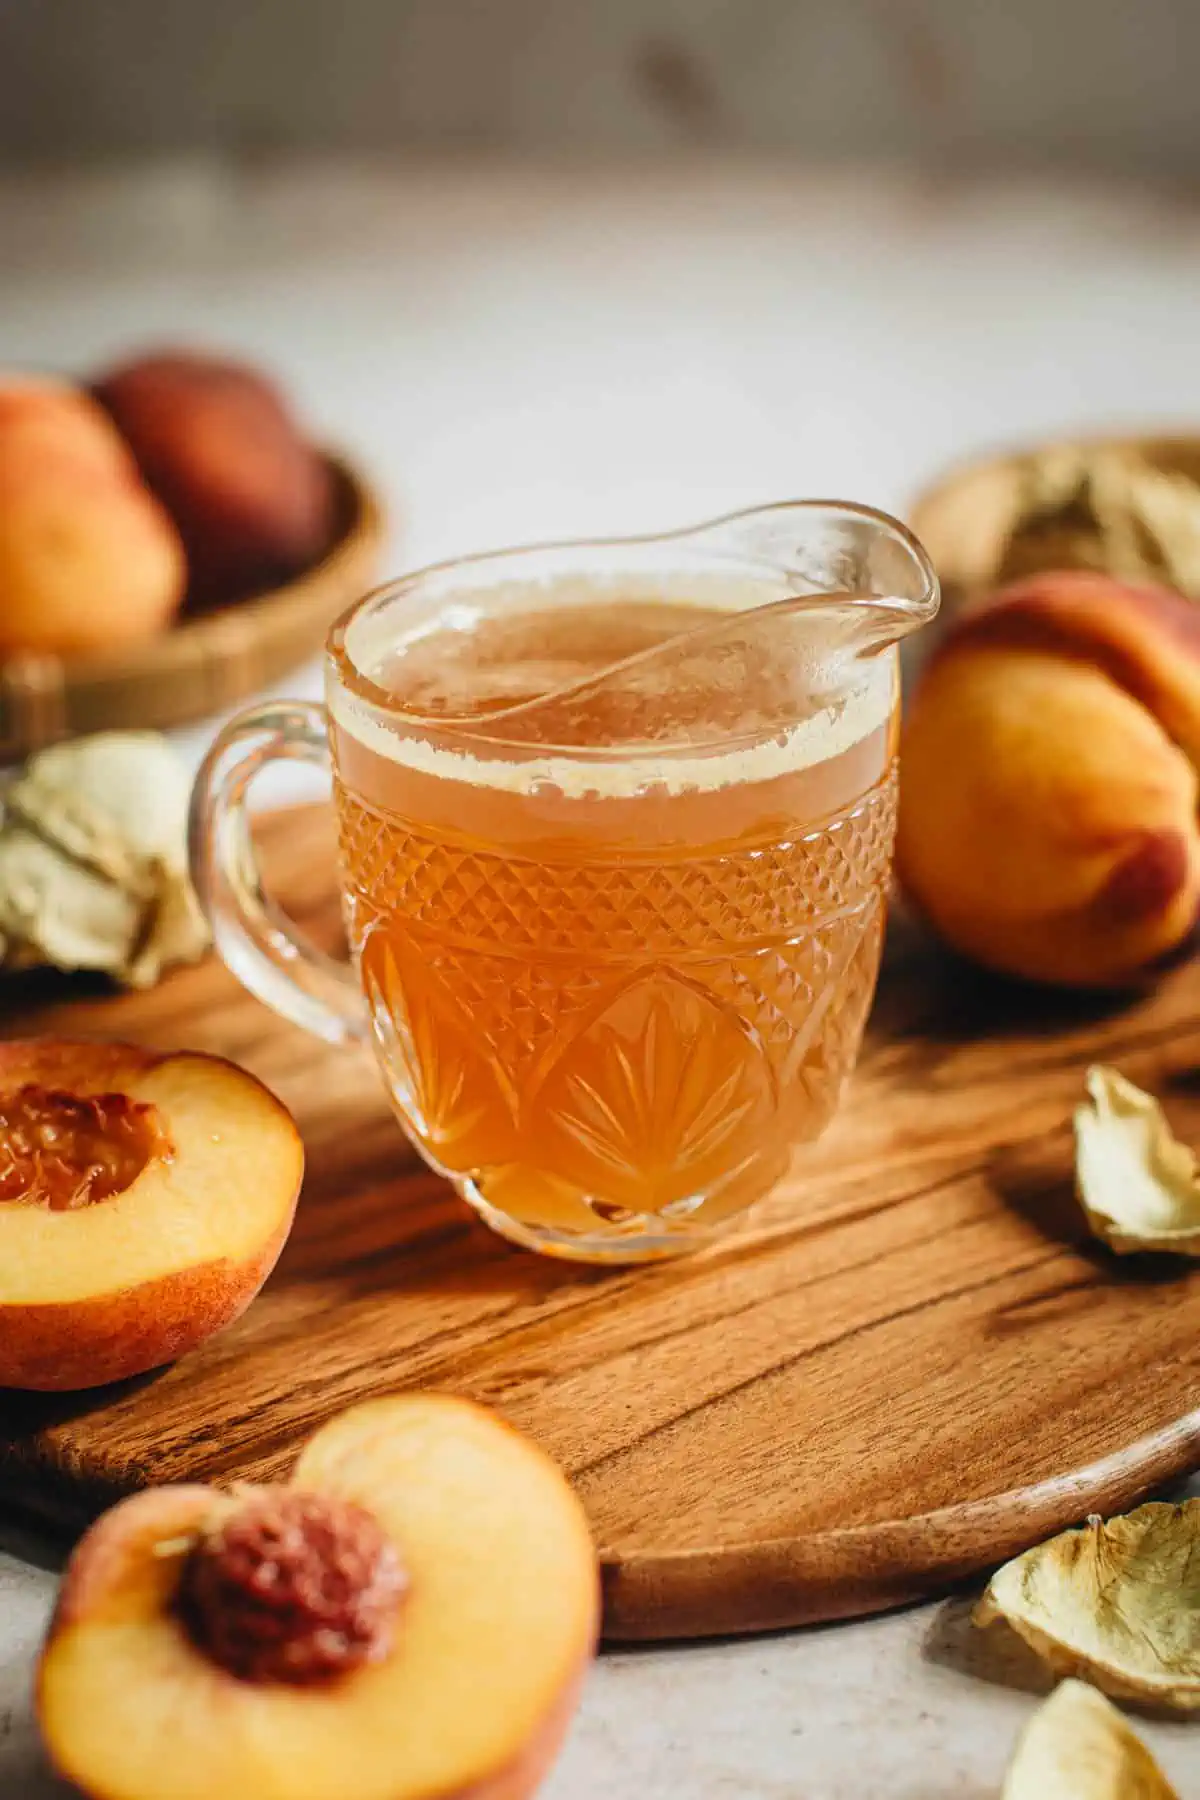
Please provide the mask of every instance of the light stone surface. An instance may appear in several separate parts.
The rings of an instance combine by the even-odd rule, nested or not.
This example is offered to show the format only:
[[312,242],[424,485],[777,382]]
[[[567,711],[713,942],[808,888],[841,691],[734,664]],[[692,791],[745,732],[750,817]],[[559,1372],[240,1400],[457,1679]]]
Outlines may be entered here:
[[[1045,1687],[1021,1657],[994,1670],[975,1639],[963,1598],[876,1619],[750,1640],[606,1654],[593,1670],[567,1750],[543,1792],[545,1800],[811,1800],[995,1800],[1015,1738]],[[28,1693],[32,1655],[50,1602],[53,1578],[0,1554],[0,1794],[7,1800],[66,1800],[65,1791],[47,1772],[31,1724]],[[1185,1800],[1200,1793],[1200,1725],[1136,1722]]]
[[[878,176],[805,177],[780,167],[706,165],[626,175],[417,168],[402,174],[324,167],[243,178],[216,162],[120,174],[0,181],[0,312],[9,362],[85,367],[145,339],[199,338],[268,360],[285,376],[325,435],[353,447],[395,500],[394,567],[528,537],[666,526],[757,500],[836,492],[895,508],[947,460],[994,442],[1082,424],[1200,423],[1200,364],[1194,356],[1195,296],[1200,290],[1200,212],[1135,192],[1000,185],[947,189]],[[591,1679],[570,1747],[546,1791],[551,1800],[783,1800],[979,1800],[993,1794],[1031,1697],[981,1664],[958,1601],[873,1621],[741,1642],[606,1656]],[[44,1546],[7,1525],[0,1541],[0,1798],[46,1800],[56,1793],[34,1743],[28,1698],[33,1656],[54,1588]],[[1200,1795],[1200,1727],[1145,1727],[1182,1794]],[[317,692],[315,668],[285,684],[291,692]],[[209,729],[180,734],[194,759]]]

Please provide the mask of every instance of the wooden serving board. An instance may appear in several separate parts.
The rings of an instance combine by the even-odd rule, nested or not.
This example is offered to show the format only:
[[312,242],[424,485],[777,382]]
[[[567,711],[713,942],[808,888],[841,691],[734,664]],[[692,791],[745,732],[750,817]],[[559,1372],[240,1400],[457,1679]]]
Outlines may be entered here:
[[[1185,968],[1124,1009],[1037,995],[966,973],[896,927],[863,1060],[846,1108],[782,1193],[721,1246],[677,1263],[622,1274],[575,1268],[516,1251],[494,1238],[406,1147],[366,1057],[333,1051],[273,1017],[212,961],[140,997],[84,996],[67,983],[10,989],[2,1030],[107,1035],[225,1052],[267,1080],[297,1113],[310,1163],[295,1231],[271,1283],[241,1323],[175,1368],[119,1389],[53,1398],[0,1393],[0,1495],[41,1517],[74,1526],[121,1493],[154,1481],[279,1477],[302,1438],[333,1411],[367,1395],[418,1385],[454,1390],[495,1406],[557,1456],[586,1500],[605,1562],[608,1635],[640,1639],[746,1630],[861,1613],[946,1587],[1090,1512],[1120,1509],[1200,1462],[1200,1271],[1118,1260],[1089,1241],[1072,1199],[1069,1119],[1088,1061],[1103,1058],[1164,1095],[1179,1130],[1200,1139],[1200,967]],[[310,931],[335,937],[331,825],[319,810],[304,809],[266,821],[267,868],[276,889]]]

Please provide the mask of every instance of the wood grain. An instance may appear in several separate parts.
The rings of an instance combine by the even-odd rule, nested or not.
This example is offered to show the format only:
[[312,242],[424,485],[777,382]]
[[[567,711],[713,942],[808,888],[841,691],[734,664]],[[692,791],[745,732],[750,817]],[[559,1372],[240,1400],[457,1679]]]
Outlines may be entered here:
[[[5,1033],[58,1030],[223,1051],[269,1081],[301,1119],[310,1163],[296,1228],[274,1279],[243,1321],[182,1364],[146,1381],[75,1397],[0,1395],[0,1494],[72,1527],[117,1495],[150,1482],[274,1477],[288,1470],[300,1439],[337,1408],[366,1395],[414,1385],[451,1389],[494,1405],[557,1456],[584,1495],[605,1559],[608,1636],[646,1638],[746,1630],[865,1612],[947,1586],[1093,1510],[1117,1510],[1200,1462],[1200,1273],[1116,1259],[1090,1242],[1071,1197],[1069,1116],[1089,1060],[1104,1058],[1163,1094],[1178,1130],[1200,1139],[1200,968],[1180,968],[1154,993],[1120,1006],[1049,997],[986,980],[945,962],[900,925],[894,929],[872,1029],[847,1107],[783,1192],[721,1246],[679,1263],[615,1275],[542,1261],[496,1241],[407,1149],[366,1058],[332,1051],[274,1018],[213,963],[179,974],[150,994],[123,998],[30,982],[6,990]],[[331,824],[305,808],[265,822],[266,859],[277,889],[311,932],[334,935]]]

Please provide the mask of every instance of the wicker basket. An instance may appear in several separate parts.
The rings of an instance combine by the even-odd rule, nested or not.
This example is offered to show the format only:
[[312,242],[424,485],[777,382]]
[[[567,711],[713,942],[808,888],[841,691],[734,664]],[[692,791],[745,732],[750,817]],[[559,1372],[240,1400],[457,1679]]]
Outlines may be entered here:
[[352,465],[333,455],[327,458],[335,480],[338,531],[332,548],[320,562],[282,588],[188,618],[160,638],[117,655],[67,661],[53,655],[13,656],[0,669],[0,760],[18,758],[59,739],[115,727],[169,728],[189,723],[229,707],[276,680],[320,650],[332,620],[375,581],[385,527],[384,509],[378,497]]
[[1023,461],[1032,453],[1058,448],[1133,450],[1161,470],[1185,474],[1200,484],[1200,437],[1181,434],[1153,434],[1118,437],[1101,435],[1049,441],[957,466],[921,493],[908,510],[908,522],[926,547],[938,573],[943,592],[943,625],[964,602],[993,584],[999,559],[1015,518],[1020,498],[1020,474]]

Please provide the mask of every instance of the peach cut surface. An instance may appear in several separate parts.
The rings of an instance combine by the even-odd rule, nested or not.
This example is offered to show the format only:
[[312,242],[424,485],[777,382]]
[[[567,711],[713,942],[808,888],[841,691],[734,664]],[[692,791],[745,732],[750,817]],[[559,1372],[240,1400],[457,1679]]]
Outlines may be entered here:
[[157,1055],[132,1046],[37,1040],[0,1045],[0,1385],[68,1389],[119,1379],[171,1360],[238,1315],[266,1278],[288,1233],[303,1170],[303,1148],[287,1110],[254,1078],[223,1059],[192,1053]]
[[369,1511],[394,1549],[406,1576],[386,1654],[330,1679],[301,1686],[238,1678],[204,1653],[180,1616],[178,1600],[188,1559],[223,1498],[203,1487],[163,1488],[126,1500],[92,1528],[71,1559],[40,1670],[39,1712],[47,1743],[60,1770],[86,1793],[107,1800],[347,1800],[524,1800],[538,1785],[565,1734],[595,1642],[599,1609],[596,1559],[582,1507],[553,1463],[531,1443],[473,1404],[441,1395],[407,1394],[358,1406],[317,1432],[294,1469],[294,1489]]

